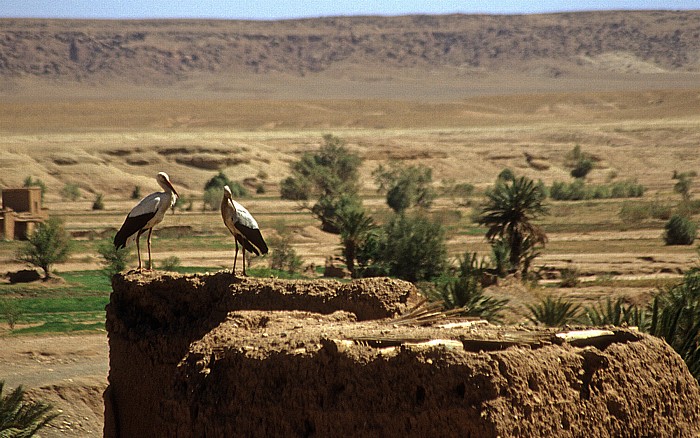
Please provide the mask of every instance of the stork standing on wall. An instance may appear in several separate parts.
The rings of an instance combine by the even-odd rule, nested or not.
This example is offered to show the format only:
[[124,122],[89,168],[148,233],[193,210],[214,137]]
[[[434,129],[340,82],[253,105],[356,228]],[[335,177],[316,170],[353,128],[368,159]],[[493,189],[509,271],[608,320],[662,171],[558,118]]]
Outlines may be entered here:
[[224,188],[224,194],[221,204],[221,212],[225,225],[233,235],[236,243],[233,270],[233,274],[235,274],[239,242],[243,247],[243,275],[246,276],[245,268],[246,270],[245,256],[246,250],[257,255],[268,253],[268,248],[263,238],[258,225],[253,216],[249,213],[247,209],[233,199],[231,189],[226,185]]
[[178,194],[170,182],[169,177],[165,172],[159,172],[156,178],[157,182],[164,191],[152,193],[144,198],[131,210],[122,226],[114,238],[114,244],[117,249],[123,248],[135,240],[136,242],[138,257],[138,270],[142,271],[142,265],[139,242],[141,234],[148,230],[147,246],[148,244],[149,270],[152,269],[151,250],[151,235],[153,227],[162,221],[167,211],[177,200]]

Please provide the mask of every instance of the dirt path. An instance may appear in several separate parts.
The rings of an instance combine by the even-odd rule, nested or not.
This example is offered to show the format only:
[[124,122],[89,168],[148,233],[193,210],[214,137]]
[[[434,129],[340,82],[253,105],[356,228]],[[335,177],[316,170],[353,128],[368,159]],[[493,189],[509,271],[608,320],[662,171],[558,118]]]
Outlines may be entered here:
[[21,385],[25,388],[29,399],[46,401],[52,404],[61,414],[50,426],[40,432],[42,437],[62,437],[66,436],[95,437],[102,437],[103,411],[102,393],[107,384],[108,366],[108,350],[107,335],[103,334],[11,337],[0,337],[0,379],[5,381],[7,389]]

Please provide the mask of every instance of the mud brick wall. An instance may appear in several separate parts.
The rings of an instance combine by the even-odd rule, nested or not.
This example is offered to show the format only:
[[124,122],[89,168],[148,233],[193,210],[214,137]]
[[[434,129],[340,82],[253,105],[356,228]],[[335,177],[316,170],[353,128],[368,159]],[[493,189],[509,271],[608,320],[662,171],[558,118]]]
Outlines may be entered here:
[[386,278],[352,282],[237,279],[226,273],[198,276],[131,275],[115,277],[107,316],[110,350],[109,386],[105,394],[105,437],[172,436],[316,436],[320,437],[347,436],[419,437],[426,436],[500,437],[697,436],[700,432],[700,390],[680,358],[663,341],[627,329],[612,329],[608,335],[589,340],[565,342],[552,331],[478,325],[453,328],[405,326],[391,321],[417,299],[411,284]]

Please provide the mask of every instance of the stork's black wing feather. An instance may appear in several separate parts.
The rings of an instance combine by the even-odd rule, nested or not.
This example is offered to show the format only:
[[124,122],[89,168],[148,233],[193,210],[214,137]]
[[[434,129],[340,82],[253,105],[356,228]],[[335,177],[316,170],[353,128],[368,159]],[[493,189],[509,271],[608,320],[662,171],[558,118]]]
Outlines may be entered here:
[[239,222],[235,224],[236,227],[244,237],[244,242],[241,242],[248,251],[259,255],[268,253],[268,248],[259,229],[247,227]]
[[137,216],[127,217],[122,226],[115,236],[114,241],[114,245],[117,249],[124,248],[129,237],[141,230],[155,215],[157,213],[153,212]]

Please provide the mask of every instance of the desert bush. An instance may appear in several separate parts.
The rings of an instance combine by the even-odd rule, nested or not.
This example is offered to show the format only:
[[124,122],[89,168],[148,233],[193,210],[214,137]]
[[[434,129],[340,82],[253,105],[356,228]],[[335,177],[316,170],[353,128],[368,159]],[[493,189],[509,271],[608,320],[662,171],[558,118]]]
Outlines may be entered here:
[[79,199],[81,195],[79,186],[74,183],[66,183],[61,190],[61,196],[63,200],[75,201]]
[[650,218],[667,220],[671,217],[673,210],[673,206],[656,201],[648,202],[634,202],[624,201],[618,214],[618,215],[623,222],[628,223],[637,223]]
[[543,324],[550,327],[560,327],[569,323],[576,321],[579,316],[580,306],[569,301],[559,298],[555,300],[548,296],[547,298],[542,300],[538,303],[533,305],[526,305],[531,314],[527,318],[533,322]]
[[98,244],[97,249],[98,254],[102,257],[102,263],[103,267],[102,272],[107,276],[111,278],[114,274],[121,272],[126,269],[128,265],[134,258],[129,247],[125,247],[117,249],[113,243],[114,235],[108,239],[104,240]]
[[579,179],[585,178],[592,169],[593,169],[594,165],[593,161],[587,158],[580,158],[575,164],[570,173],[572,177]]
[[638,327],[641,330],[645,330],[648,326],[649,322],[647,313],[644,309],[632,304],[627,304],[623,298],[619,298],[614,301],[608,297],[604,303],[599,302],[597,305],[588,306],[584,308],[582,319],[587,325],[598,326],[612,325],[617,326],[625,325]]
[[444,231],[441,224],[433,222],[421,214],[407,215],[402,214],[396,216],[384,226],[385,241],[381,245],[381,251],[378,262],[388,267],[389,274],[411,282],[426,280],[431,280],[441,275],[444,271],[446,264],[446,251]]
[[181,265],[181,260],[176,256],[168,256],[161,261],[160,266],[160,270],[168,271],[172,272],[177,270]]
[[568,267],[560,269],[560,287],[566,288],[570,288],[575,287],[579,284],[579,271],[577,267],[573,266]]
[[44,200],[46,191],[47,191],[47,187],[45,183],[40,179],[33,179],[32,176],[27,176],[24,181],[23,184],[24,187],[30,187],[35,186],[40,188],[41,192],[41,197],[42,201]]
[[340,237],[344,261],[352,277],[357,277],[357,273],[355,268],[358,250],[363,247],[370,234],[376,227],[373,219],[360,208],[349,210],[342,210],[336,215],[334,224],[340,232]]
[[436,192],[432,187],[432,169],[423,165],[417,165],[405,166],[394,162],[387,167],[381,165],[374,170],[373,175],[378,186],[378,192],[386,192],[386,201],[390,208],[396,212],[402,212],[409,208],[416,206],[426,208],[430,207],[436,196]]
[[28,438],[36,435],[38,431],[44,427],[59,415],[58,412],[55,412],[52,405],[41,401],[32,402],[28,402],[24,400],[25,395],[23,387],[20,385],[7,395],[2,395],[5,382],[0,380],[0,437],[7,438]]
[[104,210],[105,208],[104,201],[104,197],[102,193],[101,193],[96,194],[96,195],[92,205],[92,210]]
[[501,170],[501,171],[497,176],[497,182],[515,181],[515,175],[513,171],[509,168],[505,168]]
[[293,274],[299,272],[303,264],[302,260],[291,245],[289,238],[276,238],[271,241],[272,250],[269,257],[269,265],[271,269],[288,272]]
[[666,223],[663,237],[666,245],[691,245],[694,241],[696,234],[696,224],[691,220],[686,217],[679,215],[675,215]]
[[36,229],[31,235],[27,236],[27,241],[24,246],[19,249],[16,255],[16,260],[41,268],[44,272],[44,279],[49,278],[51,266],[56,263],[60,263],[66,261],[71,250],[71,242],[70,235],[66,232],[62,220],[55,217],[51,217],[44,223],[39,224]]
[[697,175],[696,171],[684,172],[680,173],[675,170],[671,179],[677,180],[673,188],[674,192],[679,193],[682,197],[683,201],[689,201],[691,197],[691,193],[690,192],[693,180]]
[[641,197],[645,191],[645,187],[633,180],[615,182],[610,184],[596,185],[586,185],[582,179],[577,179],[570,183],[555,181],[552,185],[549,191],[549,196],[554,200],[580,200]]
[[131,199],[133,199],[137,200],[141,198],[141,190],[140,186],[136,185],[132,191],[131,195]]

